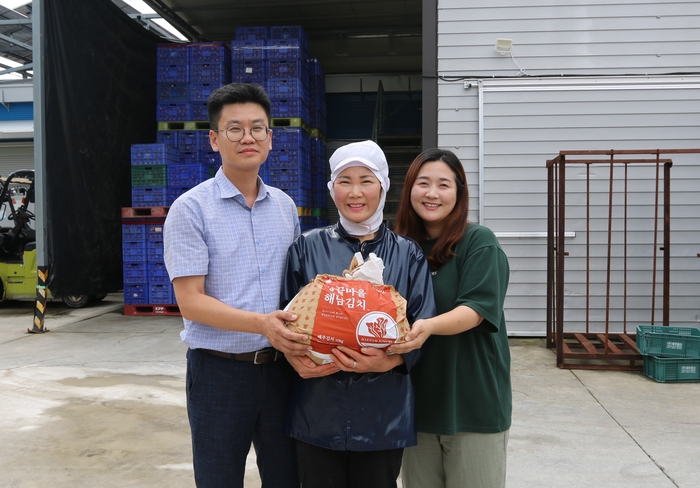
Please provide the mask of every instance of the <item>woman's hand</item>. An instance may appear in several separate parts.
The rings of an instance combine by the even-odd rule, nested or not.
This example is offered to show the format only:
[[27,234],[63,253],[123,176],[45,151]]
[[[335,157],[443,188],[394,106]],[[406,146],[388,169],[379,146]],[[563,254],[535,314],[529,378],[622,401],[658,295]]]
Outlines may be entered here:
[[336,363],[332,362],[328,364],[322,365],[317,364],[307,356],[299,356],[291,354],[285,354],[286,359],[299,375],[304,379],[321,377],[333,374],[340,370]]
[[361,373],[372,372],[386,372],[404,363],[403,357],[399,355],[387,355],[384,350],[372,347],[365,347],[359,352],[343,346],[338,346],[338,348],[332,350],[333,360],[341,370],[348,372],[357,372]]
[[405,342],[391,345],[387,350],[387,352],[401,354],[407,353],[421,347],[432,333],[432,328],[428,319],[418,319],[413,325],[409,333],[405,337]]

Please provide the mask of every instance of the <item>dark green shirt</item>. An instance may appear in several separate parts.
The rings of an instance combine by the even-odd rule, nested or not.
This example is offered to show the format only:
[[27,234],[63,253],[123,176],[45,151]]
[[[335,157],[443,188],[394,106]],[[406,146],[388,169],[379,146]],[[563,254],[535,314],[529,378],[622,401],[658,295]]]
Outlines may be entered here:
[[[508,430],[511,424],[512,396],[510,377],[510,355],[503,306],[509,279],[509,267],[507,258],[492,231],[485,227],[470,223],[455,249],[455,256],[437,270],[433,270],[433,283],[438,315],[447,312],[458,306],[468,306],[484,317],[482,323],[474,329],[450,336],[432,336],[424,346],[426,354],[411,371],[416,395],[418,431],[442,435],[453,435],[459,432],[494,433]],[[434,244],[434,240],[423,244],[424,253],[428,255]]]

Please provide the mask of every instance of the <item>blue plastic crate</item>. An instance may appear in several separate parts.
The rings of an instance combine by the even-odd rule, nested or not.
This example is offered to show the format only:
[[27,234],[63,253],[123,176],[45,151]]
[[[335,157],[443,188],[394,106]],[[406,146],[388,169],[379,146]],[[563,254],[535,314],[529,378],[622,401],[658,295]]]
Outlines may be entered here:
[[299,39],[272,39],[267,42],[267,59],[306,59],[306,52],[305,43]]
[[187,48],[187,44],[176,44],[172,43],[170,44],[159,44],[157,47],[157,60],[159,64],[164,64],[168,65],[173,64],[189,64],[189,54]]
[[149,283],[170,283],[169,276],[164,262],[149,262],[147,265],[147,278]]
[[293,25],[289,26],[271,26],[269,30],[269,39],[298,39],[302,41],[306,45],[308,42],[308,38],[307,34],[301,25]]
[[158,240],[163,241],[163,231],[164,223],[157,223],[155,224],[146,224],[146,234],[147,240]]
[[209,43],[190,43],[188,46],[190,63],[222,63],[230,59],[231,55],[229,47],[226,44],[217,42],[213,42]]
[[156,139],[157,143],[162,143],[167,144],[176,148],[178,147],[179,141],[179,131],[158,131]]
[[318,208],[326,208],[328,203],[328,191],[325,187],[324,189],[320,189],[312,190],[313,194],[313,199],[312,206]]
[[306,122],[308,122],[309,118],[308,106],[304,98],[300,98],[278,99],[271,99],[272,106],[271,108],[272,118],[300,118]]
[[142,283],[146,282],[148,278],[147,269],[147,264],[144,262],[123,262],[123,283]]
[[199,160],[200,164],[207,165],[212,165],[221,166],[221,158],[219,153],[214,151],[200,151],[199,155],[200,159]]
[[267,40],[269,33],[267,26],[245,26],[243,27],[237,27],[235,31],[235,36],[236,40]]
[[181,164],[177,165],[170,165],[168,168],[168,187],[192,187],[200,183],[204,180],[204,166],[201,164]]
[[233,60],[262,60],[267,59],[267,40],[236,40],[231,41],[232,57]]
[[148,285],[149,300],[148,304],[173,304],[173,294],[172,285],[169,283],[162,284],[160,283],[152,283]]
[[181,152],[184,151],[198,151],[200,147],[200,142],[201,138],[198,130],[191,131],[181,131],[179,137],[179,144],[178,148]]
[[146,235],[146,229],[145,224],[122,224],[122,239],[128,241],[145,240],[147,236]]
[[321,64],[318,58],[307,58],[307,71],[311,80],[312,77],[317,77],[321,80],[325,80],[325,74]]
[[132,192],[132,207],[146,207],[167,206],[167,191],[165,186],[152,187],[142,186],[133,186],[131,190]]
[[310,204],[309,191],[308,189],[296,188],[289,188],[291,189],[283,188],[279,189],[284,192],[290,196],[294,201],[297,207],[309,207]]
[[143,262],[147,261],[147,255],[146,240],[141,239],[139,240],[122,240],[123,261],[136,262]]
[[137,144],[131,145],[131,164],[140,165],[166,164],[179,161],[179,151],[175,148],[168,144],[162,143],[155,143],[153,144]]
[[237,82],[244,82],[257,83],[264,86],[264,83],[268,77],[267,61],[262,60],[234,60],[232,64],[232,81]]
[[297,98],[308,99],[306,92],[306,87],[303,80],[299,78],[275,78],[267,80],[267,90],[268,96],[272,99],[278,99]]
[[230,83],[231,77],[231,71],[230,62],[228,63],[192,63],[190,76],[193,83],[202,83],[206,82],[213,83],[217,83],[221,85]]
[[157,100],[160,102],[167,102],[188,101],[190,94],[190,87],[189,83],[183,82],[179,82],[175,83],[157,83]]
[[123,288],[124,296],[124,303],[128,305],[135,304],[149,304],[148,285],[145,283],[125,283]]
[[195,186],[191,185],[189,186],[177,186],[179,187],[169,186],[168,189],[168,204],[170,205],[180,196]]
[[303,148],[310,152],[310,140],[307,132],[300,127],[283,127],[285,128],[274,129],[273,136],[273,150],[284,148]]
[[302,188],[311,189],[311,184],[309,172],[294,168],[270,168],[268,177],[271,185],[280,188]]
[[325,113],[321,111],[315,111],[310,113],[309,118],[309,123],[312,127],[317,128],[326,133],[327,125],[327,121]]
[[266,61],[268,77],[273,79],[280,78],[284,79],[289,78],[296,78],[307,79],[307,63],[302,59],[289,59],[283,58],[281,59],[270,59]]
[[268,156],[267,162],[271,169],[298,169],[302,171],[310,172],[310,167],[309,152],[298,146],[297,148],[280,148],[271,150]]
[[[199,130],[199,151],[212,151],[210,139],[209,134],[210,130]],[[204,162],[200,157],[200,162]]]
[[176,102],[164,103],[157,103],[157,121],[188,121],[192,120],[192,116],[190,103],[186,102]]
[[190,88],[190,96],[189,100],[192,101],[206,102],[213,91],[222,86],[221,83],[208,82],[206,83],[191,83]]
[[190,68],[188,64],[157,64],[157,82],[161,83],[178,82],[190,82]]
[[163,254],[164,256],[164,244],[163,240],[146,240],[147,256],[147,262],[164,262]]
[[181,151],[179,164],[184,165],[201,164],[200,157],[200,151]]
[[197,121],[208,121],[207,102],[190,102],[190,109],[192,120]]

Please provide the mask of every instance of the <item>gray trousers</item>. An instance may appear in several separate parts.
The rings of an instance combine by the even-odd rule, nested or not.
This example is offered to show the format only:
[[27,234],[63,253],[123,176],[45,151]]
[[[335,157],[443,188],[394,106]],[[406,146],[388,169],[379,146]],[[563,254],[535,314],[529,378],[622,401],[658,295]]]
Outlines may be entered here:
[[404,449],[402,473],[403,488],[505,488],[506,468],[506,456],[509,431],[499,433],[490,434],[472,433],[460,433],[449,436],[443,436],[418,432],[418,445]]

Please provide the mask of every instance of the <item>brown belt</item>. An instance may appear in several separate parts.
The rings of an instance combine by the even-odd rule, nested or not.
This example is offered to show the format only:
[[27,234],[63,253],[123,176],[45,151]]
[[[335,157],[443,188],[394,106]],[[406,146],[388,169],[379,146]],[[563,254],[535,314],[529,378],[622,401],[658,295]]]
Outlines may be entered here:
[[239,354],[227,353],[214,350],[204,349],[200,349],[200,350],[209,354],[235,361],[253,362],[255,364],[264,364],[273,362],[282,357],[281,353],[273,348],[264,349],[252,352]]

